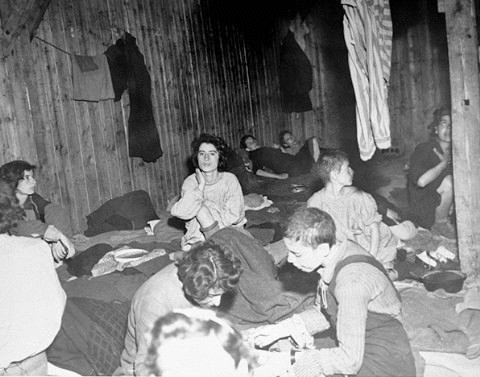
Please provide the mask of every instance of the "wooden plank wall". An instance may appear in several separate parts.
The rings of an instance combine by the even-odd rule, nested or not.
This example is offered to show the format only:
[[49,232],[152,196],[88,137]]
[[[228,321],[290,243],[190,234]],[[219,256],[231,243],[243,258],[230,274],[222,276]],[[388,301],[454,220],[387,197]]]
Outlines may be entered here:
[[[146,189],[158,210],[165,208],[169,199],[176,195],[187,172],[186,164],[192,139],[201,132],[217,133],[235,147],[243,133],[253,132],[263,144],[272,144],[281,129],[291,129],[298,137],[319,136],[325,146],[341,146],[346,139],[355,139],[355,103],[349,75],[342,29],[342,8],[337,0],[316,2],[309,19],[311,31],[307,41],[307,52],[314,68],[314,88],[311,93],[314,111],[298,115],[283,114],[279,109],[277,67],[278,49],[287,24],[279,22],[274,36],[255,35],[255,31],[265,23],[267,14],[258,15],[242,28],[226,16],[225,11],[230,9],[230,16],[239,10],[244,12],[255,1],[235,0],[228,2],[217,0],[52,0],[35,35],[65,51],[61,51],[35,38],[30,41],[27,35],[21,35],[8,51],[2,51],[0,62],[0,164],[19,158],[38,165],[39,193],[71,209],[72,222],[78,232],[85,229],[85,216],[107,200],[135,189]],[[152,98],[154,114],[164,154],[156,163],[144,163],[141,159],[128,157],[126,130],[129,112],[129,100],[125,92],[120,102],[107,101],[92,103],[72,101],[71,54],[92,55],[101,54],[127,31],[135,37],[152,79]],[[390,94],[392,113],[392,132],[399,145],[414,145],[425,136],[424,126],[434,107],[448,96],[448,67],[442,43],[442,24],[438,29],[435,15],[427,5],[433,0],[422,0],[419,19],[395,37]],[[243,19],[248,20],[258,12],[251,6]]]
[[394,27],[394,39],[393,43],[391,77],[389,92],[389,103],[391,118],[392,144],[408,155],[418,143],[425,141],[429,138],[427,126],[432,120],[433,111],[437,108],[450,102],[450,92],[448,54],[445,20],[444,14],[438,13],[436,0],[424,0],[406,3],[391,0],[392,19]]
[[52,0],[36,35],[71,54],[92,55],[101,54],[126,31],[136,37],[152,79],[152,98],[155,118],[160,135],[164,156],[154,163],[144,163],[141,159],[128,157],[126,131],[129,109],[128,96],[125,92],[121,101],[81,102],[72,100],[71,56],[35,38],[31,41],[25,36],[18,40],[0,66],[2,84],[1,129],[1,164],[17,158],[28,160],[38,166],[39,193],[70,208],[72,220],[77,231],[85,229],[85,216],[107,200],[135,189],[144,189],[149,192],[157,209],[165,208],[167,201],[176,194],[187,172],[185,163],[190,153],[190,143],[201,131],[219,134],[235,147],[244,132],[254,132],[262,141],[271,142],[282,125],[283,119],[277,108],[276,76],[273,46],[262,54],[252,54],[247,47],[241,32],[213,17],[215,1],[187,0]]

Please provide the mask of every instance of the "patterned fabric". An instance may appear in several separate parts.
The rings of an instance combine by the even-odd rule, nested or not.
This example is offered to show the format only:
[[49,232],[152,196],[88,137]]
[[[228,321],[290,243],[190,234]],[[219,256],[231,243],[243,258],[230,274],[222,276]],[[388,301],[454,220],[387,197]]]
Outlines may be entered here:
[[48,360],[53,364],[76,372],[82,375],[112,375],[120,363],[120,356],[123,349],[126,326],[130,302],[107,302],[86,298],[68,298],[62,324],[62,330],[48,350]]
[[351,76],[356,98],[357,139],[362,160],[369,160],[373,155],[376,148],[387,148],[391,147],[390,126],[390,119],[387,98],[390,72],[392,40],[392,26],[390,14],[390,8],[388,0],[341,0],[345,13],[343,22],[344,28],[344,35],[348,51],[348,58]]

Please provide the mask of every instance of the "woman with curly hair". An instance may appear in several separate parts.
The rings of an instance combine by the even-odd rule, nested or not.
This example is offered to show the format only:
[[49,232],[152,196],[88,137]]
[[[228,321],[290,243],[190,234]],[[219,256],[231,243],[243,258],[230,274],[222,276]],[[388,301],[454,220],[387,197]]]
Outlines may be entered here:
[[170,264],[154,275],[140,287],[133,298],[129,315],[124,349],[121,358],[121,373],[129,375],[145,375],[144,364],[148,349],[148,342],[146,335],[153,325],[156,319],[175,309],[189,308],[193,306],[210,307],[219,306],[223,294],[234,290],[239,281],[242,270],[240,260],[212,241],[207,241],[194,248],[175,264]]
[[59,331],[66,298],[55,270],[50,250],[47,244],[41,239],[11,235],[11,231],[17,222],[22,220],[24,212],[20,206],[11,185],[0,179],[0,325],[0,375],[47,375],[47,360],[45,351]]
[[182,238],[182,250],[187,251],[196,243],[203,241],[208,238],[219,229],[230,226],[242,228],[246,222],[243,193],[239,182],[235,175],[226,171],[226,154],[227,145],[222,138],[207,134],[202,134],[192,142],[193,153],[192,162],[196,171],[185,179],[182,186],[180,199],[171,207],[171,215],[187,221],[186,226],[187,232]]

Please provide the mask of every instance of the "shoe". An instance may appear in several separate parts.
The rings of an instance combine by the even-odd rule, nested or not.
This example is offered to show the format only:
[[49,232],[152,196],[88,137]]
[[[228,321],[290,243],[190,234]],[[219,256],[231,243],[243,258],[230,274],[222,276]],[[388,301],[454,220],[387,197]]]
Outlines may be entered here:
[[432,232],[440,235],[449,239],[455,239],[457,238],[457,234],[455,228],[447,221],[443,222],[436,223],[431,227]]

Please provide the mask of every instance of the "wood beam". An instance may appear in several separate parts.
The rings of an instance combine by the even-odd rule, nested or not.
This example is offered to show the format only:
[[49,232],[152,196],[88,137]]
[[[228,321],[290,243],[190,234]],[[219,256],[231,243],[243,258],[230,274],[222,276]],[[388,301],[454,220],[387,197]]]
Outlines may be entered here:
[[459,254],[462,269],[468,276],[470,281],[480,276],[480,100],[478,54],[478,40],[475,15],[475,0],[449,0],[444,2],[449,57],[452,110],[452,145],[454,176],[454,185],[458,238]]

